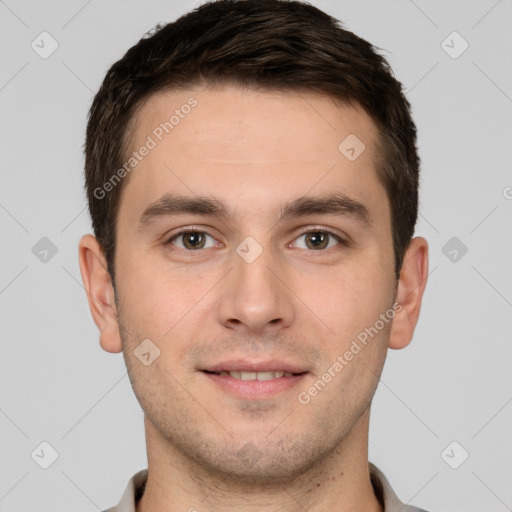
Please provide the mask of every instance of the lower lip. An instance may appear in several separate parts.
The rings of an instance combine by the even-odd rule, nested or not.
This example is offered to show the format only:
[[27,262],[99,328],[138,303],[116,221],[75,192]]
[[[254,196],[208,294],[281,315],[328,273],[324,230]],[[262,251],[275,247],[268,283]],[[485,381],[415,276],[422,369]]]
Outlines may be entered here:
[[261,399],[271,397],[294,387],[300,383],[306,377],[307,373],[296,375],[289,377],[282,377],[264,381],[254,380],[246,380],[236,379],[228,375],[220,375],[211,373],[201,372],[208,378],[225,391],[239,398],[248,399]]

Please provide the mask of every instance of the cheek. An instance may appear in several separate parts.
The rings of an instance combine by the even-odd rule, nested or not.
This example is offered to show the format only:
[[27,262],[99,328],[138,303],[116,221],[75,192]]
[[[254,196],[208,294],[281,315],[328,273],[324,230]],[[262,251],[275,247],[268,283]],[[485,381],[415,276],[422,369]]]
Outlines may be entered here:
[[[339,269],[324,275],[321,279],[315,278],[311,283],[308,279],[302,280],[302,290],[299,295],[321,320],[331,328],[335,334],[331,333],[338,343],[343,343],[366,327],[373,324],[391,305],[392,295],[392,285],[387,268],[383,267],[375,257],[371,262],[354,266]],[[316,284],[312,287],[312,283]]]
[[331,367],[337,362],[341,364],[332,369],[336,376],[333,389],[351,389],[353,393],[342,393],[339,399],[341,404],[348,400],[352,408],[358,406],[360,400],[365,400],[373,395],[386,355],[392,316],[385,317],[386,321],[381,320],[381,316],[390,310],[392,303],[392,292],[388,277],[377,263],[361,267],[359,271],[325,280],[325,291],[317,296],[317,313],[333,331],[323,339],[323,347]]
[[194,270],[191,265],[173,266],[160,256],[141,254],[125,260],[119,268],[119,273],[122,277],[119,293],[123,300],[122,304],[124,315],[128,324],[145,337],[159,341],[163,344],[172,341],[173,348],[178,348],[180,340],[186,337],[186,331],[198,326],[197,317],[204,314],[205,310],[212,307],[208,293],[218,279],[217,274]]

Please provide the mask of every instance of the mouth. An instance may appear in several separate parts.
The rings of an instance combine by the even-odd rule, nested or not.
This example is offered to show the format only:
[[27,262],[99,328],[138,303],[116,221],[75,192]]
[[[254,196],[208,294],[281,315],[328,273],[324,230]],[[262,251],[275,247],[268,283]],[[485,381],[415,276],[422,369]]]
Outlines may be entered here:
[[237,398],[254,400],[272,397],[291,389],[304,379],[309,372],[302,367],[278,361],[254,362],[243,362],[239,360],[221,363],[200,370],[217,389]]
[[231,371],[222,371],[216,372],[205,370],[203,370],[204,373],[222,376],[229,376],[237,380],[250,381],[256,380],[261,381],[269,381],[269,380],[292,377],[305,374],[306,372],[295,373],[281,370],[259,371],[257,372],[237,370]]

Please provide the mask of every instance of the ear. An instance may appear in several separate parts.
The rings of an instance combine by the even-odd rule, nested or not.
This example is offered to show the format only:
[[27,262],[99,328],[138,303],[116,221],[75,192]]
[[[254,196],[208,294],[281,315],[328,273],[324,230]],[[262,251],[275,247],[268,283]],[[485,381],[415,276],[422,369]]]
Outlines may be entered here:
[[100,345],[106,352],[117,353],[122,351],[122,347],[113,287],[102,248],[95,237],[91,235],[84,235],[79,242],[79,262],[82,279],[86,292],[92,317],[100,332]]
[[407,346],[411,341],[419,316],[423,294],[425,289],[428,275],[428,243],[423,237],[417,237],[412,239],[405,255],[397,290],[395,302],[399,304],[396,308],[396,313],[392,324],[389,341],[389,348],[396,349],[401,349]]

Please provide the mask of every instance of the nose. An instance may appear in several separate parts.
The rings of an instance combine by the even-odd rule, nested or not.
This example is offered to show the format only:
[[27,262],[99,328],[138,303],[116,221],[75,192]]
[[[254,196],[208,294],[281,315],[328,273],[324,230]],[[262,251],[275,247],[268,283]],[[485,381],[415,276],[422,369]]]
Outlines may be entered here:
[[293,323],[294,315],[293,295],[289,291],[291,283],[287,283],[286,270],[273,255],[270,249],[265,249],[255,260],[245,259],[236,252],[233,257],[234,268],[230,271],[220,290],[220,296],[217,312],[219,322],[226,327],[244,334],[268,334],[287,327]]

